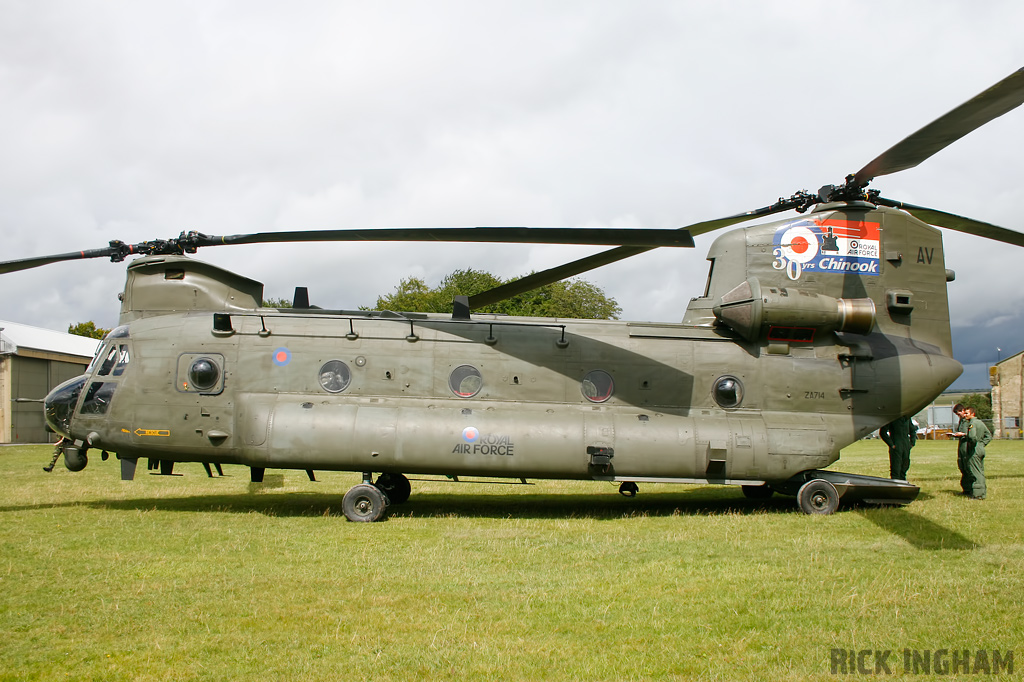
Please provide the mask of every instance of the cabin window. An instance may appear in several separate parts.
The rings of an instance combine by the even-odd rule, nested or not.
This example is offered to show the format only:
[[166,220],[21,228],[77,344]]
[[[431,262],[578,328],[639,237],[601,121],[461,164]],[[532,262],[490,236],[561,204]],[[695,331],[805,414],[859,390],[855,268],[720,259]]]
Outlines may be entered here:
[[339,360],[332,360],[327,362],[320,368],[319,375],[319,383],[324,390],[331,393],[339,393],[345,390],[349,385],[351,381],[351,372],[347,364]]
[[715,400],[722,408],[733,408],[737,407],[741,404],[743,397],[743,388],[742,384],[738,378],[731,376],[722,376],[715,382],[712,393]]
[[483,385],[482,376],[478,369],[470,365],[461,365],[452,371],[449,378],[449,386],[451,391],[460,398],[469,398],[475,396],[481,390]]
[[602,403],[610,399],[614,391],[614,381],[610,374],[603,370],[592,370],[586,374],[581,385],[581,390],[584,397],[591,402],[598,403]]

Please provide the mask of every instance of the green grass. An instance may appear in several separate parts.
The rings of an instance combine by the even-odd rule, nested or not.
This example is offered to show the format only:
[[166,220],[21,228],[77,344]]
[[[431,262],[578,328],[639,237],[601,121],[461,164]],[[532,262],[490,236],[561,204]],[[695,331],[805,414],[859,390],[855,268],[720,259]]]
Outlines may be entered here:
[[[643,485],[636,499],[622,498],[610,484],[539,482],[534,486],[474,485],[413,481],[413,497],[381,524],[352,524],[340,515],[340,497],[359,477],[322,471],[314,484],[301,472],[268,472],[266,485],[252,487],[245,467],[226,467],[224,478],[208,479],[200,464],[179,464],[174,478],[139,474],[134,482],[119,482],[117,462],[93,460],[84,472],[42,471],[51,450],[46,446],[0,447],[0,680],[467,680],[838,679],[829,669],[832,648],[894,650],[892,677],[902,677],[902,649],[1017,650],[1016,675],[1024,668],[1024,518],[1024,443],[1001,441],[988,447],[989,499],[980,503],[953,495],[959,489],[954,443],[922,443],[913,450],[910,478],[922,487],[921,497],[907,508],[843,508],[830,518],[799,514],[792,497],[748,502],[736,488]],[[888,456],[879,440],[851,446],[834,469],[885,476]]]

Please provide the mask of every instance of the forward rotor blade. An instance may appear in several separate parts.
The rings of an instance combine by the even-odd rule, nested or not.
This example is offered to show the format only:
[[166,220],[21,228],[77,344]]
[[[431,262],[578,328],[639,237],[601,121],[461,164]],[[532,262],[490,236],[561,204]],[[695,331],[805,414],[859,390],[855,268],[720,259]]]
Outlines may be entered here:
[[517,227],[473,227],[469,228],[391,228],[260,233],[208,238],[210,242],[196,245],[204,245],[337,241],[392,241],[490,243],[513,243],[607,245],[622,245],[638,247],[694,247],[692,237],[685,230],[632,228],[539,228]]
[[879,204],[903,210],[926,223],[973,235],[984,237],[1001,242],[1024,247],[1024,234],[985,222],[934,209],[877,197]]
[[[602,266],[652,250],[653,247],[639,247],[621,246],[546,270],[534,273],[500,286],[469,297],[469,309],[473,310],[502,301],[520,294],[588,271]],[[681,229],[694,236],[720,229],[741,222],[796,208],[805,197],[795,194],[790,200],[783,200],[771,206],[724,218],[697,223]]]
[[914,167],[952,143],[981,126],[1024,103],[1024,67],[901,141],[871,161],[854,176],[854,185],[863,186],[873,178]]
[[677,247],[694,247],[692,236],[685,230],[632,228],[537,228],[515,227],[476,227],[472,228],[402,228],[273,232],[223,236],[212,236],[195,232],[183,233],[175,239],[157,240],[130,245],[115,241],[105,248],[0,262],[0,275],[63,261],[107,257],[118,263],[129,255],[161,255],[191,253],[204,246],[298,242],[385,241],[493,243],[520,243],[594,245],[627,245],[632,248]]

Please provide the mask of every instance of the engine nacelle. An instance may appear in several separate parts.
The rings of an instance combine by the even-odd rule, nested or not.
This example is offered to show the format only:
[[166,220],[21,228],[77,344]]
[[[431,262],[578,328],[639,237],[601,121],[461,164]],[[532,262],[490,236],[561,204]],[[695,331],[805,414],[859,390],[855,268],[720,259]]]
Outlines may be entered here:
[[713,309],[717,319],[749,341],[757,340],[765,328],[776,327],[812,329],[824,332],[839,331],[863,334],[869,333],[875,323],[875,305],[871,298],[849,299],[836,298],[791,287],[767,287],[763,289],[757,279],[752,277],[723,295],[720,302]]

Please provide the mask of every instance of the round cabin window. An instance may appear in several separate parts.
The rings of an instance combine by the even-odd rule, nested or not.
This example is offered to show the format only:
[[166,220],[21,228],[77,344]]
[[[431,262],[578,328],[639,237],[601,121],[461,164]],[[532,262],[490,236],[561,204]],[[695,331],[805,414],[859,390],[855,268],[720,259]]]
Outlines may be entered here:
[[321,368],[319,372],[319,383],[324,390],[331,393],[338,393],[343,391],[349,386],[351,379],[351,372],[347,364],[339,360],[332,360],[325,363]]
[[739,406],[743,398],[743,386],[738,378],[731,376],[723,376],[716,380],[713,389],[713,396],[715,400],[721,407],[728,408],[734,408]]
[[216,362],[210,358],[205,357],[201,357],[194,360],[191,365],[188,372],[189,380],[193,388],[202,391],[208,390],[214,388],[217,384],[220,378],[220,370]]
[[475,396],[482,388],[483,383],[480,371],[475,367],[468,365],[462,365],[454,369],[451,373],[449,379],[449,386],[452,392],[459,397],[464,398],[469,398]]
[[585,398],[590,401],[596,403],[602,403],[608,400],[612,396],[614,389],[614,381],[610,374],[602,370],[592,370],[586,374],[581,385],[581,390]]

